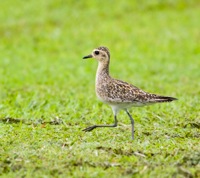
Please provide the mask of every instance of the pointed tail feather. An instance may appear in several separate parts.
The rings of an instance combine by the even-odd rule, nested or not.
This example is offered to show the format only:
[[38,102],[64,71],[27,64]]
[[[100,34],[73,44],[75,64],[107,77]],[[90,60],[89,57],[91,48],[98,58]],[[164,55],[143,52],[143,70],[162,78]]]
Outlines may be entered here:
[[150,94],[150,98],[152,98],[148,101],[151,103],[164,102],[170,102],[175,100],[179,100],[177,98],[165,96],[161,96],[153,94]]

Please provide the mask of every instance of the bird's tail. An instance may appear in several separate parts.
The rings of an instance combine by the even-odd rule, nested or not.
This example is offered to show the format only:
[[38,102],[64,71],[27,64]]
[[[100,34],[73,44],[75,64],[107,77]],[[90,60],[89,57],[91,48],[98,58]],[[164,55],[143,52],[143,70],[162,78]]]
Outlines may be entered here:
[[154,103],[161,102],[170,102],[175,100],[179,100],[178,99],[173,97],[164,96],[154,95],[153,93],[152,97],[153,96],[151,100],[149,101],[153,103],[156,102]]

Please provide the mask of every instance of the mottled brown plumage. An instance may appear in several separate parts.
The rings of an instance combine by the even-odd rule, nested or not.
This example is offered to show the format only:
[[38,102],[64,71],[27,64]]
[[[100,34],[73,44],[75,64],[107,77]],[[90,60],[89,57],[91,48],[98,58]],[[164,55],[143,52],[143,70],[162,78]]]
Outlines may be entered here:
[[125,110],[128,115],[130,118],[132,126],[132,140],[134,137],[134,121],[127,109],[134,106],[136,107],[148,105],[156,103],[165,102],[170,102],[177,99],[172,97],[164,96],[160,96],[155,94],[151,94],[144,91],[140,89],[133,85],[123,81],[112,78],[109,74],[110,53],[108,49],[109,48],[103,47],[102,46],[93,50],[92,54],[89,55],[84,57],[83,59],[90,58],[94,58],[98,60],[98,67],[96,75],[96,94],[99,99],[103,102],[109,104],[112,108],[115,118],[115,123],[112,125],[94,125],[83,130],[86,131],[90,131],[98,127],[116,127],[117,125],[117,114],[119,110]]
[[[155,94],[152,94],[145,92],[142,90],[128,83],[121,81],[122,80],[113,79],[110,77],[101,79],[97,82],[96,89],[97,96],[104,102],[112,104],[113,103],[124,103],[129,104],[132,106],[141,106],[155,103],[160,102],[169,102],[175,100],[175,98],[169,97],[160,96]],[[105,80],[106,82],[103,81]],[[105,84],[100,84],[103,83]]]

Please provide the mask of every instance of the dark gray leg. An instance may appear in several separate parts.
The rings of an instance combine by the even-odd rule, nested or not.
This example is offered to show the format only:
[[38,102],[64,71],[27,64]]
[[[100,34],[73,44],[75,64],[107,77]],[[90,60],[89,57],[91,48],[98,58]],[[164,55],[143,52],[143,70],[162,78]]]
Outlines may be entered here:
[[83,131],[88,132],[89,132],[96,128],[101,127],[117,127],[117,122],[118,124],[117,117],[115,114],[114,119],[114,124],[110,125],[95,125],[88,127],[84,129],[83,130]]
[[131,121],[132,129],[132,140],[134,140],[134,120],[130,114],[127,109],[125,110],[129,117]]

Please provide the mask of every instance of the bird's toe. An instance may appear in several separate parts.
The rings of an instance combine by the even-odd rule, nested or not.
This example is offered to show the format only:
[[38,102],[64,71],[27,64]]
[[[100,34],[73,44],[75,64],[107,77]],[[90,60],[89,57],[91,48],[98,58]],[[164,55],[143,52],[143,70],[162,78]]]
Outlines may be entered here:
[[82,131],[89,132],[93,130],[93,129],[97,127],[95,126],[91,126],[89,127],[88,127],[82,130]]

